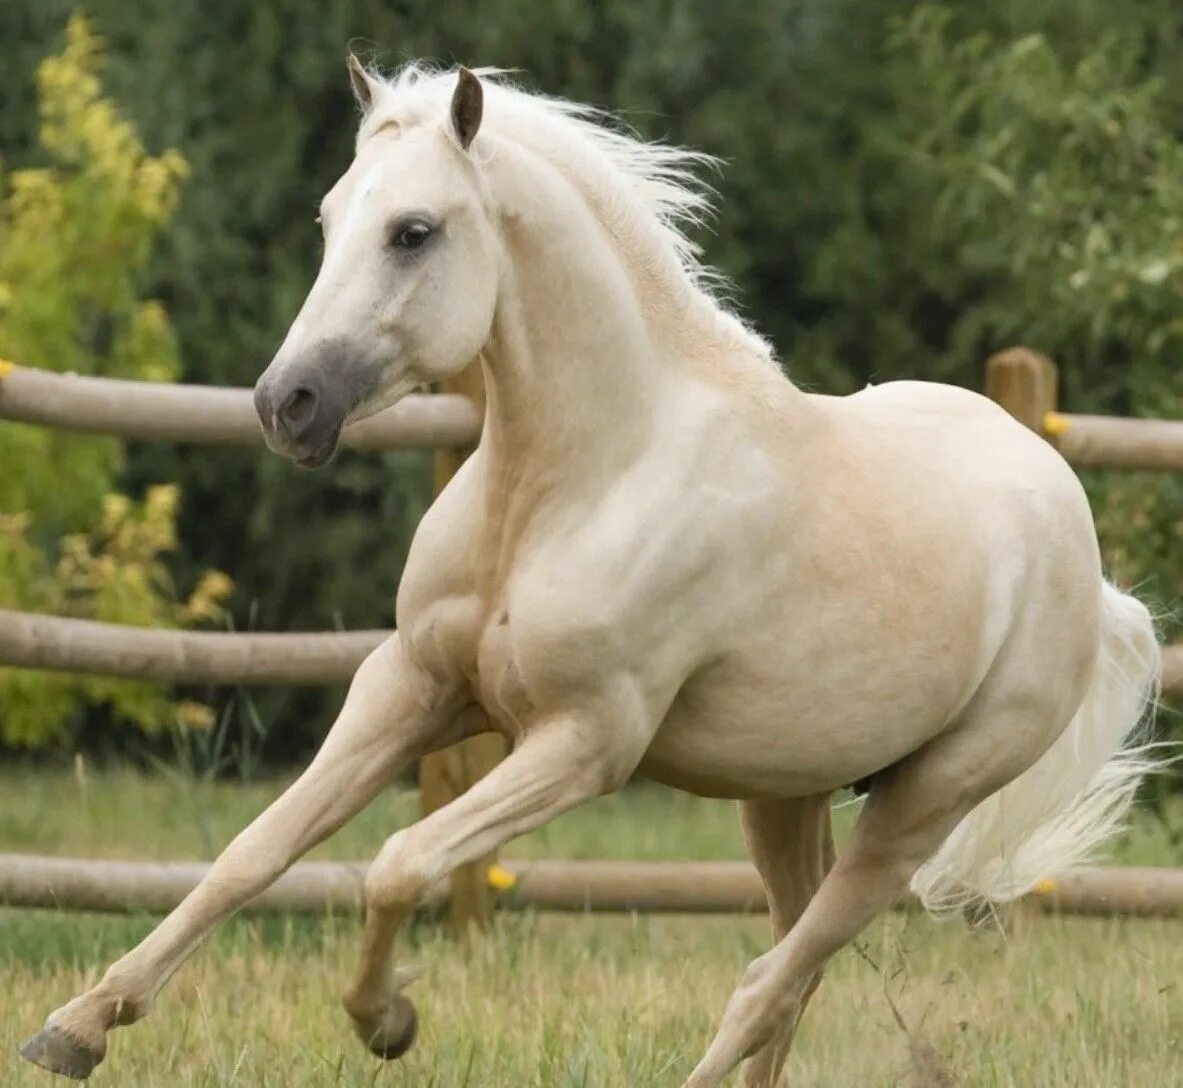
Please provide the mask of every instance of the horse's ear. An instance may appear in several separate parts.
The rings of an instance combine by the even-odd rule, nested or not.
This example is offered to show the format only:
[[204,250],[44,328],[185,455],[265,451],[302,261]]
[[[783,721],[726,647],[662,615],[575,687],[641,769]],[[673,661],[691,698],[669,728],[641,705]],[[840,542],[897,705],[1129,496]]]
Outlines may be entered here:
[[346,64],[349,74],[352,91],[358,104],[364,112],[368,112],[372,107],[374,99],[374,82],[366,72],[356,55],[351,52],[348,55]]
[[457,72],[458,77],[451,104],[451,121],[456,136],[462,149],[468,149],[476,135],[481,122],[483,110],[483,90],[481,82],[471,71],[464,67],[460,67]]

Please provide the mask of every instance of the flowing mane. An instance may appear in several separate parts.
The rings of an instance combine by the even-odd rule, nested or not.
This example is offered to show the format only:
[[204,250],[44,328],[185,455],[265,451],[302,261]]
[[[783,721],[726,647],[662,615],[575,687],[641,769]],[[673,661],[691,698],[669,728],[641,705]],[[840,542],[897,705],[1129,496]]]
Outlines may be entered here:
[[[503,68],[476,68],[486,95],[485,127],[519,143],[553,164],[579,188],[601,221],[636,261],[677,299],[689,292],[702,296],[731,335],[768,362],[773,360],[770,345],[731,310],[724,300],[725,277],[701,260],[701,249],[688,232],[708,220],[713,212],[714,189],[698,175],[701,170],[718,170],[720,159],[702,152],[641,138],[614,114],[593,106],[529,92],[513,84]],[[456,79],[454,72],[412,61],[387,78],[370,71],[377,88],[374,105],[359,124],[357,146],[391,123],[411,127],[436,122],[446,115]]]

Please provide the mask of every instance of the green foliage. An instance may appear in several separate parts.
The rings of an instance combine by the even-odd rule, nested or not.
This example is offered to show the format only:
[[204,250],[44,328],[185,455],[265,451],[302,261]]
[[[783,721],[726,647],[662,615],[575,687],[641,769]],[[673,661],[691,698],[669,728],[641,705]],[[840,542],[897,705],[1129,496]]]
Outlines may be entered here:
[[1069,66],[1038,34],[1003,43],[985,34],[950,41],[951,14],[942,8],[922,7],[897,32],[895,46],[930,88],[929,102],[941,104],[918,122],[916,138],[901,153],[901,162],[913,166],[916,184],[933,192],[931,228],[934,236],[958,242],[964,272],[990,282],[989,295],[963,312],[957,331],[974,345],[983,330],[1006,341],[1022,336],[1060,345],[1078,382],[1082,372],[1097,383],[1122,372],[1112,365],[1118,347],[1137,379],[1162,377],[1156,366],[1167,352],[1179,350],[1183,327],[1177,300],[1183,279],[1183,157],[1156,79],[1139,81],[1137,41],[1117,30],[1106,33],[1093,51]]
[[[186,164],[174,150],[155,158],[145,152],[132,127],[101,94],[101,44],[80,16],[69,22],[65,51],[44,61],[39,70],[41,142],[50,164],[0,176],[0,357],[48,369],[161,380],[179,372],[174,336],[160,303],[140,300],[138,291],[154,238],[172,215]],[[110,490],[123,463],[118,442],[71,436],[49,429],[8,425],[0,429],[0,606],[156,626],[214,618],[229,585],[223,575],[208,574],[187,601],[178,602],[163,555],[175,550],[176,487],[152,487],[140,503]],[[210,712],[187,702],[173,704],[157,685],[0,669],[0,737],[9,744],[33,746],[58,738],[80,701],[108,705],[117,717],[150,731],[172,720],[204,725]]]
[[[923,211],[912,227],[928,292],[956,303],[946,336],[951,361],[980,359],[985,347],[1020,342],[1041,346],[1060,361],[1067,404],[1162,417],[1183,416],[1183,391],[1173,362],[1183,345],[1183,147],[1178,140],[1176,111],[1162,79],[1145,71],[1145,27],[1136,20],[1116,20],[1076,56],[1065,56],[1042,34],[967,33],[947,6],[925,3],[894,23],[889,42],[890,64],[926,91],[909,98],[906,127],[886,148]],[[1125,583],[1141,582],[1160,599],[1173,602],[1183,590],[1183,480],[1104,473],[1089,481],[1110,571]]]
[[[174,209],[184,162],[175,151],[155,159],[146,155],[133,130],[100,95],[98,42],[81,19],[72,21],[66,52],[46,60],[39,69],[40,140],[53,165],[0,174],[0,357],[48,369],[168,380],[178,372],[175,342],[160,304],[139,301],[135,291],[149,256],[151,242]],[[7,468],[0,486],[0,510],[32,510],[37,521],[64,522],[95,514],[100,496],[121,465],[122,451],[116,442],[65,437],[48,429],[6,427],[0,434],[0,453]],[[75,486],[61,487],[62,478],[73,478]]]

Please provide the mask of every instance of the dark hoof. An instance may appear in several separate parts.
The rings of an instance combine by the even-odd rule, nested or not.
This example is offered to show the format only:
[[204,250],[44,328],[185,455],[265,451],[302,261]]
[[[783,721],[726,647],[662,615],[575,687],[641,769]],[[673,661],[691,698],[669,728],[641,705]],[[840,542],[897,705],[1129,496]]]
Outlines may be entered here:
[[80,1080],[88,1078],[94,1069],[101,1061],[104,1055],[78,1044],[58,1028],[48,1025],[21,1047],[21,1055],[29,1061],[51,1072]]
[[393,1060],[402,1057],[414,1043],[417,1033],[417,1013],[411,1000],[401,994],[395,994],[387,1008],[372,1026],[368,1025],[364,1028],[358,1024],[359,1032],[370,1051],[376,1056],[385,1060]]

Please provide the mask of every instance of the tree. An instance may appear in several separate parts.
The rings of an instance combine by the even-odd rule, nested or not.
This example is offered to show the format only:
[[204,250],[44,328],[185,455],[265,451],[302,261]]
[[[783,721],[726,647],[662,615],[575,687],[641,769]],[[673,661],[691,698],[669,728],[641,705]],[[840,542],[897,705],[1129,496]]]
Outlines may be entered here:
[[[52,370],[166,380],[178,373],[176,341],[160,303],[139,298],[137,289],[151,255],[152,243],[174,210],[186,163],[176,151],[148,156],[132,128],[100,92],[101,44],[81,16],[70,19],[64,52],[45,60],[39,70],[41,142],[51,165],[0,175],[0,357]],[[151,487],[142,501],[133,501],[111,488],[124,463],[122,447],[113,440],[74,436],[36,427],[8,425],[0,430],[0,606],[167,627],[216,618],[229,585],[225,576],[209,571],[186,599],[178,601],[163,557],[175,549],[176,486]],[[157,685],[0,668],[0,738],[10,744],[34,746],[58,738],[81,702],[107,704],[117,717],[150,731],[167,723],[208,724],[209,709],[187,701],[173,703]]]

